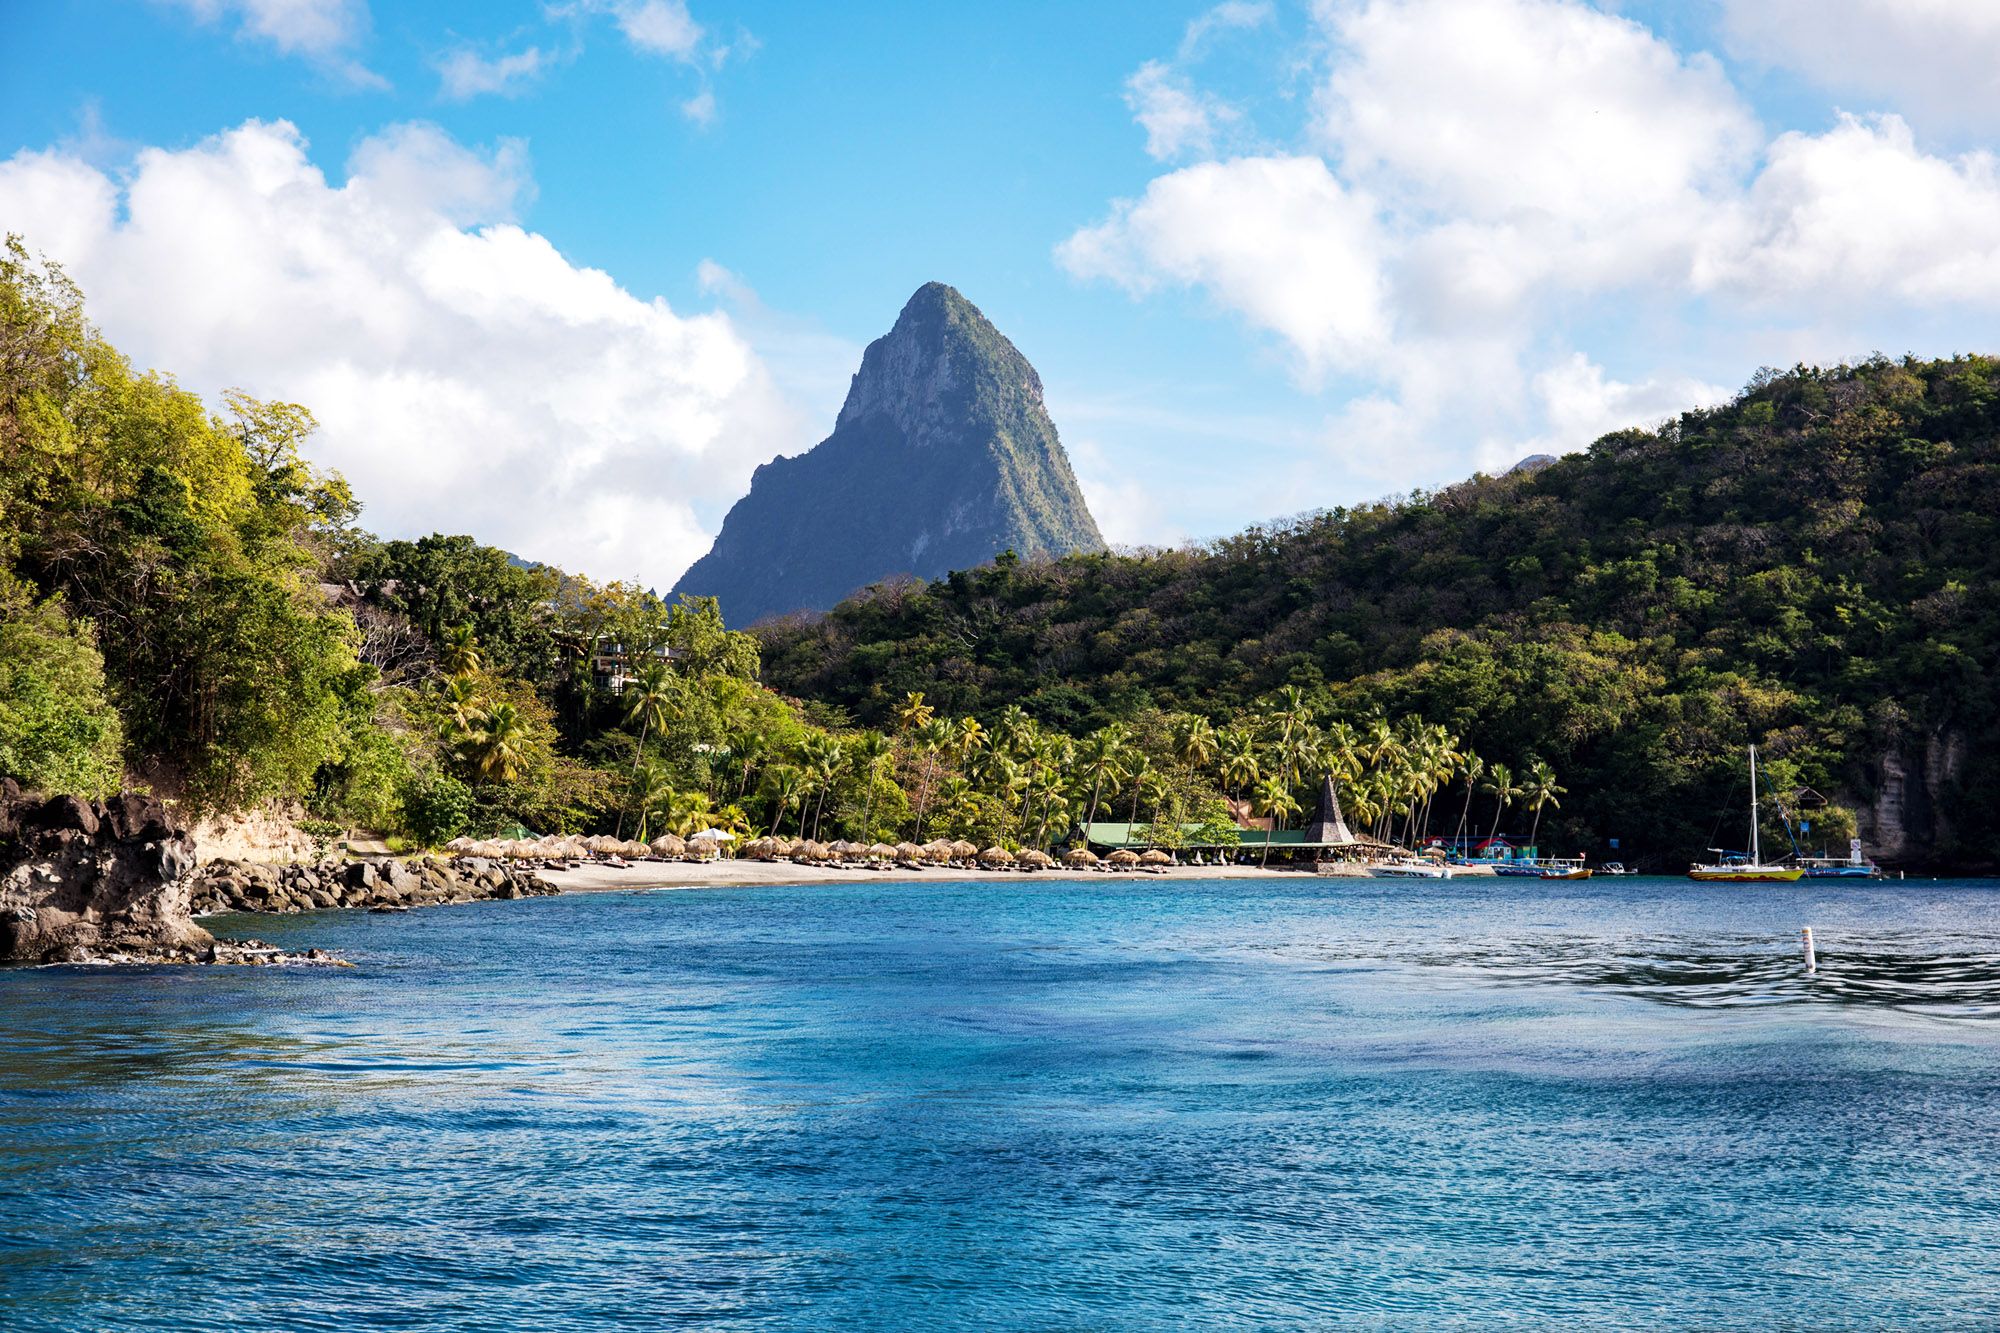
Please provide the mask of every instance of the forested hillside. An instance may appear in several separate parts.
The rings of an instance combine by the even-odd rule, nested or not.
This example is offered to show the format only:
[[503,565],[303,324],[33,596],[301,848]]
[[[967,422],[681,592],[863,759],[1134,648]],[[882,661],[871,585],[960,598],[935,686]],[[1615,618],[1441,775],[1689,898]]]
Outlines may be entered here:
[[1624,431],[1545,468],[1258,528],[1202,548],[997,564],[926,585],[879,587],[825,615],[763,628],[765,679],[785,692],[835,701],[871,721],[912,688],[951,710],[984,713],[1015,703],[1051,725],[1074,731],[1151,706],[1220,716],[1286,684],[1301,686],[1323,720],[1421,714],[1456,731],[1477,753],[1535,754],[1556,766],[1572,793],[1556,821],[1575,844],[1602,851],[1605,836],[1664,855],[1688,855],[1733,832],[1715,818],[1742,794],[1744,743],[1764,743],[1778,787],[1808,787],[1856,804],[1865,835],[1887,856],[1990,864],[2000,792],[1992,761],[1999,738],[2000,362],[1970,357],[1761,373],[1735,402],[1645,431]]

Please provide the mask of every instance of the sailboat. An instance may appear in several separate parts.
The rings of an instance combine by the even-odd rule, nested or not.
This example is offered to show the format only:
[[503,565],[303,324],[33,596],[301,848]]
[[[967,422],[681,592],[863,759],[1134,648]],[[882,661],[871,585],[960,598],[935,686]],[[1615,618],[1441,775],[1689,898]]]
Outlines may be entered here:
[[1801,866],[1766,865],[1761,862],[1756,765],[1757,749],[1752,744],[1749,748],[1750,782],[1750,851],[1747,859],[1719,848],[1710,848],[1722,859],[1712,864],[1695,864],[1689,871],[1689,878],[1700,881],[1739,882],[1787,882],[1799,880],[1805,872]]

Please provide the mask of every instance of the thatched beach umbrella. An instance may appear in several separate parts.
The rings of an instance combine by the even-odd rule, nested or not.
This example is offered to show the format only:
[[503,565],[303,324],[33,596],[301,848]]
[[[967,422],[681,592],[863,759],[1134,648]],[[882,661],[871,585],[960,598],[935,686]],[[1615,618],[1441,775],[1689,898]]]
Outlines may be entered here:
[[895,858],[900,862],[911,864],[921,864],[925,858],[925,853],[923,848],[913,843],[905,841],[897,843],[894,848]]
[[978,855],[979,849],[975,844],[961,839],[950,843],[951,856],[954,861],[963,862],[969,862]]
[[1173,864],[1173,858],[1167,853],[1158,849],[1150,849],[1141,854],[1139,860],[1142,865],[1165,867]]
[[978,854],[978,863],[989,868],[1000,868],[1014,863],[1016,859],[1013,854],[998,845],[986,849]]
[[1125,869],[1136,866],[1140,863],[1140,856],[1128,849],[1120,848],[1107,855],[1103,860],[1114,869]]
[[1038,870],[1052,867],[1055,863],[1053,858],[1041,850],[1032,848],[1022,851],[1017,858],[1017,862],[1025,869]]
[[1062,859],[1064,864],[1073,867],[1095,867],[1101,864],[1100,858],[1087,848],[1079,847],[1067,852]]
[[886,843],[877,842],[867,847],[865,855],[872,860],[892,860],[896,858],[897,852],[896,848]]
[[943,864],[948,862],[953,858],[952,843],[945,839],[936,839],[922,846],[924,858],[934,863]]
[[678,859],[686,854],[686,844],[679,836],[669,833],[654,839],[648,847],[653,855],[668,859]]
[[462,836],[454,839],[447,843],[444,850],[457,854],[467,854],[474,845],[473,840]]

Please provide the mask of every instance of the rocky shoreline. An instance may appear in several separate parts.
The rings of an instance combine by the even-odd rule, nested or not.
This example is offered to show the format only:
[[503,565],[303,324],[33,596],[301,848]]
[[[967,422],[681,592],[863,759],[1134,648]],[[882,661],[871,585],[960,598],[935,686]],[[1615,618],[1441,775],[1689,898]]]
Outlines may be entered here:
[[193,918],[231,911],[282,913],[347,908],[396,912],[436,904],[546,896],[561,891],[524,867],[477,857],[273,864],[219,860],[198,868],[193,835],[162,801],[142,793],[124,793],[101,802],[24,792],[12,779],[0,779],[0,963],[85,964],[348,965],[320,948],[293,954],[255,940],[219,940]]
[[190,895],[192,913],[203,916],[229,912],[293,913],[337,909],[393,910],[494,899],[507,900],[554,895],[561,890],[527,869],[483,858],[466,857],[447,860],[435,858],[383,862],[327,860],[314,863],[276,864],[219,860],[207,864],[193,879]]

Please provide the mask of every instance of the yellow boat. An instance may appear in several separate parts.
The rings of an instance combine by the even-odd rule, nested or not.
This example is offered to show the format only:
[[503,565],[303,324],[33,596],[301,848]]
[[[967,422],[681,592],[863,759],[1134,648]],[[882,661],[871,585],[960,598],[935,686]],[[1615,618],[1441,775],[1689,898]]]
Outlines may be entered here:
[[1688,873],[1690,879],[1707,882],[1752,883],[1798,881],[1805,873],[1804,867],[1795,865],[1762,865],[1758,818],[1759,805],[1757,791],[1756,748],[1753,744],[1749,749],[1751,802],[1750,807],[1750,852],[1747,860],[1718,848],[1709,849],[1724,858],[1713,864],[1694,864]]

